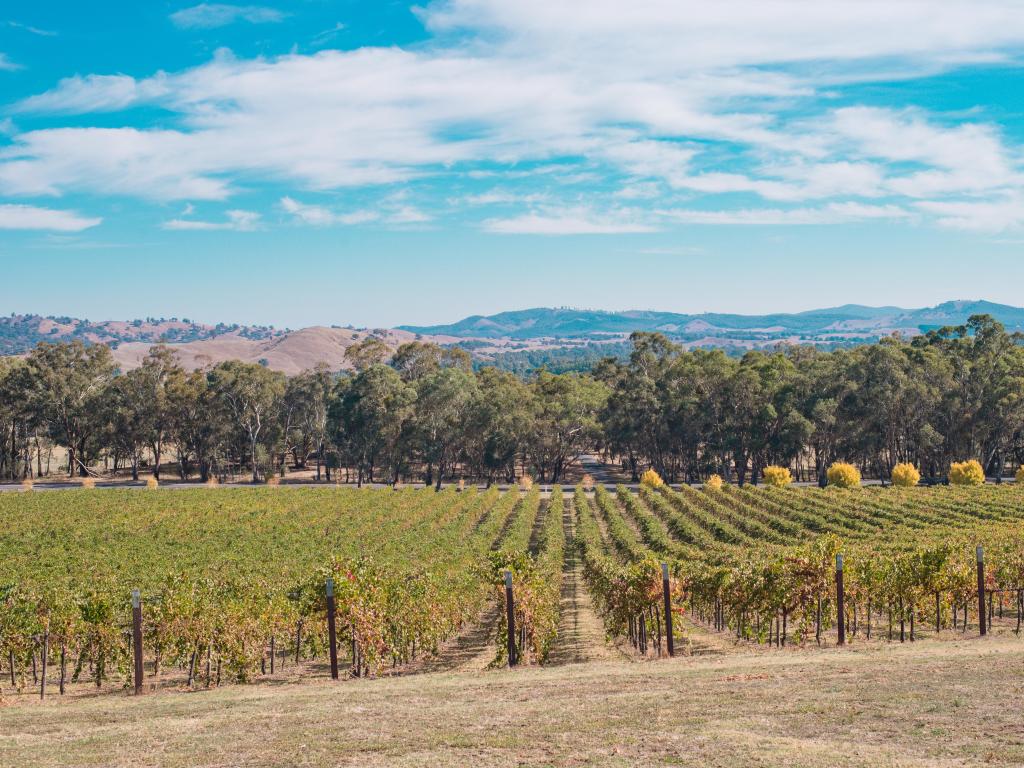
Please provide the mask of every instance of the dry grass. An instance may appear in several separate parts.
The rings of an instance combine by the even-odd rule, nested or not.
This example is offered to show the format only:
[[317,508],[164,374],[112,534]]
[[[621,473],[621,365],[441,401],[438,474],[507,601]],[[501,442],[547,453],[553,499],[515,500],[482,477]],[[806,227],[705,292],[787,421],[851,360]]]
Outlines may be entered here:
[[136,699],[120,693],[67,702],[29,703],[0,710],[0,766],[115,766],[515,766],[939,766],[1024,763],[1024,724],[1018,707],[1024,684],[1021,656],[1024,644],[1014,636],[988,639],[861,648],[730,655],[646,663],[606,662],[514,671],[433,674],[373,680],[237,686],[196,693],[165,692]]

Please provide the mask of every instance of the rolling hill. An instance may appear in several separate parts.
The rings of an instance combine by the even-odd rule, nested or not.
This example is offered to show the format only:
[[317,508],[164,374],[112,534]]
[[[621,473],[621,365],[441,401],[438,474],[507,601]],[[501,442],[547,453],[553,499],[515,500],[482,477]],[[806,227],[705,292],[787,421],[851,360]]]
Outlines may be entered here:
[[910,336],[946,325],[961,325],[973,314],[990,314],[1013,331],[1024,332],[1024,309],[985,301],[949,301],[930,308],[871,307],[853,304],[798,313],[751,315],[716,313],[690,314],[641,310],[618,312],[564,308],[539,308],[472,316],[451,324],[430,326],[399,326],[391,330],[317,326],[295,330],[233,324],[205,325],[185,319],[150,318],[130,321],[101,321],[34,315],[0,316],[0,355],[22,355],[42,341],[74,341],[108,344],[122,369],[136,367],[154,343],[171,344],[187,367],[196,368],[230,359],[258,362],[291,375],[325,362],[332,370],[345,369],[344,350],[369,334],[379,337],[392,349],[409,340],[461,345],[479,361],[523,372],[543,365],[555,371],[584,368],[606,354],[624,355],[629,334],[635,331],[658,331],[687,346],[719,347],[735,352],[780,344],[808,343],[826,346],[872,341],[895,332]]
[[851,305],[794,313],[751,315],[711,313],[693,314],[647,311],[612,312],[563,308],[555,309],[539,308],[507,312],[489,316],[471,316],[452,324],[431,326],[398,326],[403,330],[424,334],[440,334],[464,338],[563,338],[624,334],[634,331],[658,331],[670,334],[728,334],[739,331],[760,334],[828,336],[838,334],[876,335],[896,331],[912,334],[921,332],[923,328],[963,324],[972,314],[991,314],[1012,330],[1024,330],[1024,309],[983,301],[950,301],[931,308],[913,309]]

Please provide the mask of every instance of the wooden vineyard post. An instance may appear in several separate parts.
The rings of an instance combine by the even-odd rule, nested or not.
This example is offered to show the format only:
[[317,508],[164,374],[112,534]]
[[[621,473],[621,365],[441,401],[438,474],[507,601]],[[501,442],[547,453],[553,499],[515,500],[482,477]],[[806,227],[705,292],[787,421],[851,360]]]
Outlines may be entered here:
[[837,614],[838,636],[838,645],[845,645],[845,618],[844,595],[843,566],[843,557],[841,553],[836,553],[836,570],[835,574],[837,595]]
[[986,617],[985,592],[984,553],[982,545],[976,546],[977,570],[978,596],[978,610],[980,633],[983,636],[987,634]]
[[327,578],[326,584],[327,613],[330,657],[331,677],[335,680],[339,678],[338,669],[337,643],[336,626],[336,606],[334,592],[334,583],[332,578]]
[[668,657],[674,657],[674,643],[670,591],[669,572],[667,563],[661,563],[662,574],[665,623]]
[[518,663],[515,638],[515,627],[514,604],[512,576],[511,571],[506,570],[504,574],[506,603],[507,633],[507,649],[509,666],[513,667]]
[[141,695],[143,686],[143,658],[142,635],[142,616],[140,591],[136,589],[131,592],[133,619],[133,643],[134,665],[134,689],[135,695]]
[[40,695],[41,701],[45,699],[47,675],[47,660],[49,647],[48,636],[48,629],[45,629],[43,636],[42,647],[41,670],[42,674],[41,679]]

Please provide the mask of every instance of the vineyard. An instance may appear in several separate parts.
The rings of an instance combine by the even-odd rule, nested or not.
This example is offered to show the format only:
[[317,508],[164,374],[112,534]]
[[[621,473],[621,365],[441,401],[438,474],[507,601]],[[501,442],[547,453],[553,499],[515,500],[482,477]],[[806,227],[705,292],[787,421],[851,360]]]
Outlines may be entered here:
[[[660,656],[666,617],[659,561],[670,563],[672,604],[699,624],[715,630],[733,632],[737,640],[775,647],[834,642],[838,637],[914,641],[925,631],[968,630],[970,623],[983,635],[998,621],[1019,635],[1024,604],[1024,491],[1015,487],[826,490],[723,487],[719,489],[643,487],[636,496],[621,485],[614,494],[597,487],[592,500],[579,488],[574,497],[588,580],[612,633],[626,636],[641,653],[652,645]],[[840,615],[837,572],[842,561],[843,601]]]
[[[637,656],[664,656],[698,633],[729,632],[740,645],[778,648],[836,643],[840,628],[849,642],[919,640],[925,633],[978,632],[983,628],[1019,633],[1024,590],[1024,490],[1010,485],[967,488],[798,489],[658,487],[560,490],[462,491],[276,488],[172,491],[89,490],[0,496],[0,693],[80,685],[129,687],[133,678],[132,589],[141,591],[141,641],[148,679],[190,687],[255,681],[329,654],[327,581],[331,579],[338,644],[352,678],[404,671],[482,621],[490,624],[489,663],[544,664],[559,641],[560,593],[570,553],[582,563],[582,575],[608,635]],[[836,555],[844,556],[844,601],[838,611]],[[515,596],[511,617],[505,610],[505,572],[512,574]],[[978,597],[978,570],[983,576],[981,606]]]

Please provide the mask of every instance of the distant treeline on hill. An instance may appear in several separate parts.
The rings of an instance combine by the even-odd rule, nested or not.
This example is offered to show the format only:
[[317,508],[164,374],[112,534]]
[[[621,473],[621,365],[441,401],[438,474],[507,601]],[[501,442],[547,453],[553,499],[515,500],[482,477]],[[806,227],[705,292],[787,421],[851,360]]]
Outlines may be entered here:
[[342,469],[358,481],[479,479],[511,481],[524,474],[555,483],[583,452],[598,451],[620,463],[633,478],[650,466],[668,481],[699,481],[714,473],[739,483],[756,482],[767,465],[790,466],[800,477],[823,479],[827,467],[837,460],[849,460],[869,476],[888,478],[897,463],[913,462],[926,477],[944,475],[953,461],[975,458],[995,477],[1024,460],[1024,346],[988,315],[977,315],[962,326],[940,328],[907,341],[897,337],[834,352],[800,345],[732,357],[719,350],[685,350],[659,333],[634,333],[627,350],[596,344],[585,348],[594,359],[586,372],[541,370],[522,377],[490,365],[474,369],[468,351],[414,340],[393,351],[379,337],[368,335],[345,351],[354,371],[338,374],[321,367],[290,378],[258,364],[228,361],[189,373],[168,346],[155,346],[140,368],[119,374],[107,345],[41,343],[24,359],[0,359],[0,478],[37,476],[52,445],[66,448],[70,473],[150,469],[157,477],[167,462],[183,477],[205,477],[242,466],[254,481],[314,462],[318,475]]
[[213,338],[228,334],[237,334],[244,338],[256,340],[271,338],[281,332],[270,326],[245,326],[237,324],[219,324],[211,326],[194,323],[187,319],[169,318],[149,318],[123,322],[106,321],[98,322],[68,317],[12,314],[0,318],[0,355],[13,355],[26,353],[41,342],[81,340],[85,343],[105,343],[114,347],[123,342],[164,343],[182,343]]

